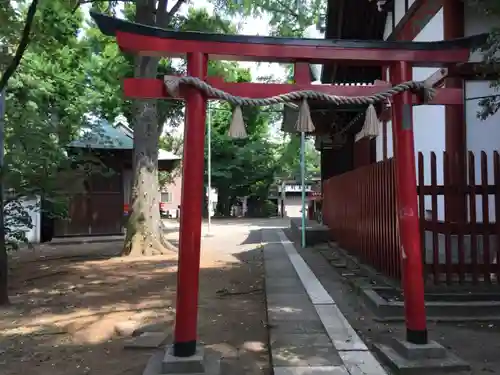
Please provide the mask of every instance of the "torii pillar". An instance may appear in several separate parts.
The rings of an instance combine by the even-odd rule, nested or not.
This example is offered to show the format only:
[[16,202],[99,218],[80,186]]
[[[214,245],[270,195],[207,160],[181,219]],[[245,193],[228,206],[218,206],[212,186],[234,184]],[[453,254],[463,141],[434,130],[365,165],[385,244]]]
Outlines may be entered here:
[[[445,105],[445,149],[449,158],[449,175],[445,176],[451,184],[460,186],[466,181],[466,126],[464,110],[464,105],[463,104],[449,105]],[[455,0],[443,0],[443,16],[444,40],[451,40],[464,37],[464,15],[465,5],[463,2]],[[466,196],[460,193],[451,195],[445,197],[445,216],[447,221],[458,222],[465,222],[467,210]],[[464,90],[464,83],[463,79],[454,77],[445,79],[445,87]]]
[[[186,102],[184,143],[180,227],[179,254],[177,280],[177,293],[173,353],[174,357],[189,357],[195,355],[197,348],[197,320],[198,304],[202,210],[202,206],[204,186],[204,150],[206,110],[207,98],[197,89],[193,87],[186,87]],[[200,52],[192,52],[187,55],[187,75],[205,80],[207,75],[208,61],[208,56]]]

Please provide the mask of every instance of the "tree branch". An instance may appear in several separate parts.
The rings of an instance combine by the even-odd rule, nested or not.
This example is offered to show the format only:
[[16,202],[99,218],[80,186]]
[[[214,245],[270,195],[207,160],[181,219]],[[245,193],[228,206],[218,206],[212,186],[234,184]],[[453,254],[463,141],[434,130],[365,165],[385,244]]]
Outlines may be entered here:
[[[73,13],[82,5],[86,4],[90,4],[107,2],[110,0],[78,0],[76,3],[76,4],[72,11]],[[133,0],[113,0],[116,2],[136,2]]]
[[156,25],[157,27],[166,28],[175,14],[179,11],[180,7],[187,1],[185,0],[177,0],[171,9],[167,13],[168,0],[159,0],[157,10],[157,16],[156,21],[157,19]]
[[171,19],[180,8],[186,1],[187,0],[177,0],[177,1],[168,13],[169,23]]
[[39,0],[32,0],[27,12],[27,15],[24,28],[21,37],[21,39],[17,48],[14,56],[11,61],[11,62],[3,74],[0,80],[0,92],[3,91],[12,75],[14,74],[20,63],[27,47],[29,42],[30,33],[36,12]]

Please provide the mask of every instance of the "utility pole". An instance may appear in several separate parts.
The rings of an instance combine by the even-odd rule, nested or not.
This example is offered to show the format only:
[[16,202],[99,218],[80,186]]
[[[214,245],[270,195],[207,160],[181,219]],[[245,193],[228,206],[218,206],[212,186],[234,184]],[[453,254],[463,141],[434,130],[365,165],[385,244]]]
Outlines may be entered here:
[[208,221],[206,237],[211,237],[211,223],[212,201],[212,195],[211,172],[212,174],[211,167],[211,108],[208,104],[207,119],[207,146],[208,148],[207,163],[208,187],[208,204],[207,202],[208,208]]

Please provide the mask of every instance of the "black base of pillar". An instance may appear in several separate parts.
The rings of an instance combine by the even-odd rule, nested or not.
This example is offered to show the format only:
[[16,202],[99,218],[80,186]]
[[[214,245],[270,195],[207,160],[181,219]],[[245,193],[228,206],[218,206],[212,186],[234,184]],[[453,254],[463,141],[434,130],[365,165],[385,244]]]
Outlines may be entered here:
[[175,342],[173,345],[173,355],[177,357],[188,357],[193,356],[196,352],[196,350],[197,344],[195,340],[191,341],[185,342]]
[[406,334],[406,340],[411,343],[413,344],[422,345],[428,344],[428,334],[427,330],[415,330],[407,329]]

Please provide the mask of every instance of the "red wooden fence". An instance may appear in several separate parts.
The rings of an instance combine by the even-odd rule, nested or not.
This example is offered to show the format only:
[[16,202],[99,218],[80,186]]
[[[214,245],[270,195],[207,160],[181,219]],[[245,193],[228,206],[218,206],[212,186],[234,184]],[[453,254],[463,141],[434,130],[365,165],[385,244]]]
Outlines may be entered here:
[[[490,218],[490,205],[493,200],[495,217],[500,218],[500,156],[495,152],[493,156],[493,175],[489,181],[487,155],[482,151],[480,159],[480,178],[477,182],[474,153],[468,153],[468,180],[458,183],[449,181],[450,164],[454,160],[443,152],[442,168],[438,168],[437,156],[432,152],[426,164],[423,154],[418,154],[418,177],[419,212],[422,240],[422,253],[428,282],[435,284],[498,283],[500,279],[500,238],[500,220],[496,222]],[[389,277],[400,280],[399,240],[396,203],[395,172],[395,160],[389,159],[329,179],[324,184],[323,218],[339,245]],[[451,208],[462,201],[463,220],[449,221]],[[430,176],[430,181],[425,181],[425,175]],[[439,176],[443,183],[438,184]]]
[[[443,152],[442,167],[442,184],[438,184],[438,164],[436,154],[431,152],[427,164],[422,153],[418,153],[418,179],[419,209],[424,259],[429,281],[437,285],[444,283],[448,284],[482,283],[491,284],[500,280],[500,268],[498,262],[500,255],[500,243],[498,237],[500,226],[500,158],[498,153],[494,152],[492,162],[488,163],[487,153],[480,153],[479,170],[476,174],[476,159],[473,153],[469,151],[467,163],[468,167],[467,176],[463,181],[450,182],[450,166],[454,161],[451,155]],[[455,218],[449,214],[453,206],[461,206],[464,211],[462,217]],[[425,174],[430,175],[430,181],[424,181]],[[493,177],[489,171],[488,164],[492,167]],[[490,211],[494,212],[495,220],[490,215]],[[430,174],[425,172],[430,166]]]
[[325,181],[323,192],[323,221],[330,228],[334,238],[341,246],[360,258],[364,262],[371,265],[388,276],[398,279],[400,278],[399,238],[397,227],[396,210],[395,164],[392,159],[365,166]]

